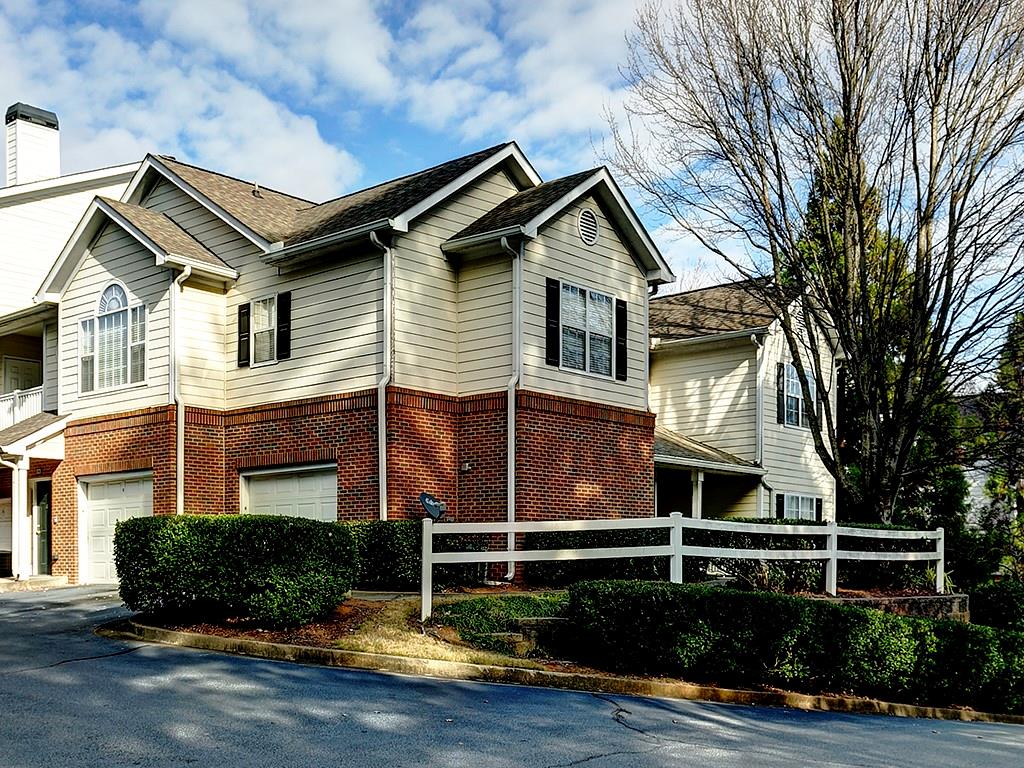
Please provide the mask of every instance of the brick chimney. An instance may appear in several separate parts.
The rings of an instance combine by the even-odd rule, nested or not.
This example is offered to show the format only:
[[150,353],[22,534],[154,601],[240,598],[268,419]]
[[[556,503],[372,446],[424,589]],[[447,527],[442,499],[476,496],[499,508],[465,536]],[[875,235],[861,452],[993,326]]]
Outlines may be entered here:
[[5,119],[5,163],[7,187],[58,177],[60,173],[59,125],[56,115],[52,112],[22,103],[15,103],[7,109]]

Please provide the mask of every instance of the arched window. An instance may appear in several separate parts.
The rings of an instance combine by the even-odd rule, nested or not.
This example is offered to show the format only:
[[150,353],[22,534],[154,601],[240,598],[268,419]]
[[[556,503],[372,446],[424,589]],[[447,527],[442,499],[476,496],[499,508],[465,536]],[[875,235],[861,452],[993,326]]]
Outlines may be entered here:
[[111,283],[103,291],[97,304],[95,316],[81,320],[79,346],[80,368],[80,391],[84,393],[144,382],[146,376],[145,353],[146,325],[146,307],[141,304],[131,305],[124,287],[118,283]]

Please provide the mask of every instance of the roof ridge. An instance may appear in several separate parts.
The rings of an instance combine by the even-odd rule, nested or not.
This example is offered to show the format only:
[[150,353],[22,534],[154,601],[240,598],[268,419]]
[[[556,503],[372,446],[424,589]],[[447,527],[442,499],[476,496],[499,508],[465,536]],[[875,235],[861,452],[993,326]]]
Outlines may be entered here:
[[360,194],[391,184],[433,171],[447,165],[458,162],[470,157],[494,152],[515,143],[511,141],[505,142],[459,156],[428,167],[379,182],[370,186],[355,190],[317,203],[313,203],[307,208],[297,209],[304,212],[325,205],[336,202],[355,195]]
[[[195,164],[182,161],[173,156],[157,154],[153,155],[163,161],[167,161],[209,174],[251,186],[258,186],[260,190],[270,192],[312,206],[317,206],[316,202],[270,187],[266,186],[259,182],[254,180],[247,180],[218,171],[212,170]],[[299,208],[295,210],[303,210]]]

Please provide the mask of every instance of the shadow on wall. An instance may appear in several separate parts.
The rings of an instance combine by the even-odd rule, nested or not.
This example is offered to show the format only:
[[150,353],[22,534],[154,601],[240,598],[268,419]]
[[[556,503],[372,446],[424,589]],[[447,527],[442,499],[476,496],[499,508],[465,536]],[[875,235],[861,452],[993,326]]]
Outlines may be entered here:
[[[706,472],[703,485],[702,518],[752,517],[757,515],[756,494],[759,478],[745,475],[719,475]],[[657,491],[657,516],[667,516],[677,510],[687,517],[692,515],[692,478],[690,470],[658,467],[656,471]]]

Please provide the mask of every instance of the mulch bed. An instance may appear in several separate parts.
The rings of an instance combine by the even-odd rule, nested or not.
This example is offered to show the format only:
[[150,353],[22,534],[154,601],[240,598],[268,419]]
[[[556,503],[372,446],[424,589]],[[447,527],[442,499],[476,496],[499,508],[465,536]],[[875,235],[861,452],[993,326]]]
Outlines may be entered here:
[[186,624],[170,622],[153,622],[167,629],[178,631],[295,645],[330,648],[339,640],[355,633],[363,623],[381,611],[386,606],[384,602],[350,598],[335,610],[331,616],[319,622],[293,628],[277,630],[262,629],[245,619],[229,619],[219,623],[202,623]]

